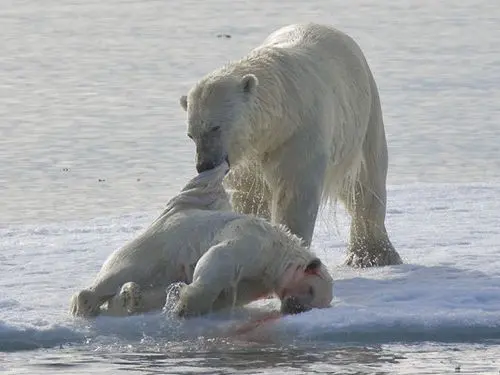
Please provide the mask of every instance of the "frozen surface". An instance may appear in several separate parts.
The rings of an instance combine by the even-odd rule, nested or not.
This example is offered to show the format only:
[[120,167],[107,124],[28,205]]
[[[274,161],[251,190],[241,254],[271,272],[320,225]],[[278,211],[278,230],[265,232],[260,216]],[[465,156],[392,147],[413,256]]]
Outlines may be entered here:
[[136,234],[154,218],[154,214],[139,214],[42,225],[3,226],[0,231],[1,244],[0,325],[0,351],[12,353],[30,349],[49,348],[60,356],[69,351],[81,355],[113,356],[118,353],[145,353],[199,352],[208,348],[239,350],[261,350],[265,348],[297,348],[306,351],[349,346],[417,344],[428,341],[451,344],[465,343],[486,345],[491,342],[500,343],[500,259],[499,255],[500,229],[498,214],[500,207],[500,186],[483,184],[443,185],[413,184],[390,188],[391,202],[388,215],[388,224],[395,245],[405,260],[405,265],[367,270],[355,270],[343,266],[347,233],[347,218],[340,208],[335,216],[323,214],[312,247],[326,262],[335,277],[334,301],[332,307],[267,323],[244,336],[235,335],[235,329],[247,321],[277,308],[277,300],[258,302],[229,316],[217,315],[185,322],[176,321],[160,313],[126,318],[101,317],[92,322],[71,319],[67,313],[70,294],[89,283],[108,254]]
[[[500,6],[490,0],[377,2],[367,0],[241,1],[1,0],[0,15],[0,241],[0,373],[14,374],[189,373],[296,373],[311,372],[423,374],[464,373],[498,374],[500,353],[500,234],[500,129]],[[343,29],[359,42],[374,73],[381,95],[390,153],[388,230],[406,265],[361,271],[343,267],[348,222],[343,212],[321,215],[313,245],[336,277],[334,307],[270,323],[244,337],[234,337],[234,327],[276,307],[275,301],[258,304],[231,317],[217,316],[179,324],[158,313],[123,319],[98,319],[92,323],[70,319],[67,314],[69,295],[89,282],[108,254],[151,222],[171,196],[194,174],[193,146],[185,134],[185,117],[177,101],[199,77],[231,59],[239,58],[281,25],[308,21],[325,22]],[[229,34],[232,38],[218,38],[217,34]]]

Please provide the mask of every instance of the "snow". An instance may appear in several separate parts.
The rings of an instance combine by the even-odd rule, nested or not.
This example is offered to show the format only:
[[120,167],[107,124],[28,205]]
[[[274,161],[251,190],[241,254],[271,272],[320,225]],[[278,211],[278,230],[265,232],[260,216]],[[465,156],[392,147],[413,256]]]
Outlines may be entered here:
[[312,247],[329,267],[335,280],[332,308],[313,311],[265,323],[242,338],[231,335],[237,326],[279,306],[276,300],[257,302],[231,316],[217,315],[180,322],[160,312],[125,318],[100,317],[93,322],[71,318],[68,313],[69,299],[72,293],[88,284],[111,251],[133,237],[153,220],[157,212],[138,213],[113,217],[101,217],[86,221],[58,222],[33,225],[0,226],[0,335],[0,351],[14,351],[72,345],[104,350],[131,345],[147,348],[158,344],[183,345],[199,337],[281,343],[386,343],[431,341],[442,342],[480,342],[491,339],[500,339],[500,260],[498,248],[500,229],[498,214],[500,207],[500,184],[411,184],[390,187],[387,226],[394,244],[404,259],[404,265],[369,269],[353,269],[343,265],[348,227],[348,218],[340,206],[335,213],[323,211],[320,217]]
[[[389,2],[324,0],[255,2],[222,0],[166,2],[155,1],[7,0],[2,2],[0,45],[1,116],[0,145],[0,374],[72,373],[136,373],[223,372],[223,368],[245,369],[253,360],[254,372],[295,374],[304,372],[371,373],[393,372],[396,363],[398,374],[453,373],[458,362],[462,373],[498,373],[498,344],[499,328],[499,243],[500,159],[498,155],[498,125],[500,96],[499,31],[500,8],[494,0]],[[280,25],[311,21],[333,24],[358,40],[374,73],[381,96],[389,148],[389,208],[387,225],[391,238],[406,263],[401,266],[357,271],[342,266],[349,223],[340,209],[336,217],[322,214],[313,245],[335,275],[334,303],[331,309],[311,312],[264,325],[249,337],[235,338],[226,333],[248,318],[277,307],[275,302],[257,304],[259,311],[247,309],[231,317],[212,317],[179,324],[158,313],[123,319],[99,319],[89,322],[71,319],[67,313],[70,294],[89,283],[108,254],[151,222],[171,196],[192,176],[194,147],[185,134],[185,116],[177,101],[202,75],[248,52]],[[215,36],[230,33],[230,40]],[[302,340],[303,352],[294,349]]]

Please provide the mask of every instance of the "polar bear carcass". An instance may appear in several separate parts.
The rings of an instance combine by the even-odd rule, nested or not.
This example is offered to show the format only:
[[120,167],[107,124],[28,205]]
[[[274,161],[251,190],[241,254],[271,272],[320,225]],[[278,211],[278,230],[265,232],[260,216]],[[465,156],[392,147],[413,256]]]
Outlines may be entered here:
[[332,298],[332,279],[326,268],[316,256],[301,244],[299,239],[280,226],[272,225],[263,219],[236,213],[230,210],[229,200],[221,183],[228,170],[228,165],[224,163],[215,168],[201,173],[189,182],[179,195],[169,202],[165,211],[139,236],[109,256],[90,287],[72,296],[70,311],[74,316],[93,316],[103,313],[110,315],[126,315],[160,309],[165,305],[167,287],[176,281],[185,283],[180,292],[180,297],[174,309],[179,316],[189,317],[243,304],[274,293],[281,299],[283,313],[297,313],[315,307],[328,307]]

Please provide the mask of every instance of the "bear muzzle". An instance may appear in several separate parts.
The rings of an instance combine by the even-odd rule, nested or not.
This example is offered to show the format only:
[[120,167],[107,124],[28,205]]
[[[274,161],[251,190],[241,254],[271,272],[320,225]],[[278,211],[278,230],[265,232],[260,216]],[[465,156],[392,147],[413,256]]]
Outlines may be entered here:
[[228,166],[230,166],[229,159],[227,155],[220,160],[221,161],[216,162],[212,160],[205,160],[197,163],[196,165],[196,169],[198,173],[200,173],[213,169],[217,167],[225,161],[227,162]]
[[301,313],[306,312],[312,309],[311,307],[307,306],[300,302],[298,298],[294,296],[289,296],[291,297],[287,297],[282,301],[281,308],[281,313],[284,315],[292,315]]
[[198,173],[200,173],[213,169],[217,166],[213,161],[205,161],[201,163],[197,163],[196,168]]

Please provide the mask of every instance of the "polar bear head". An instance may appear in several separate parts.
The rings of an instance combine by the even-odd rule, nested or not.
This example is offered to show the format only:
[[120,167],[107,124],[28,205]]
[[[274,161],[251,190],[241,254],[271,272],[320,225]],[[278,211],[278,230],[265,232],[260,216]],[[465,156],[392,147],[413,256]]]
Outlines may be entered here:
[[290,265],[284,274],[281,279],[280,287],[277,292],[281,300],[281,312],[284,314],[295,314],[307,311],[313,308],[324,308],[329,307],[333,296],[333,280],[327,269],[317,257],[305,266],[299,265]]
[[188,135],[196,144],[196,167],[199,173],[218,166],[225,160],[231,165],[236,164],[248,147],[251,128],[247,123],[251,116],[258,80],[254,74],[239,76],[232,74],[219,75],[215,74],[206,78],[196,85],[188,94],[180,97],[180,104],[187,113],[188,121]]

